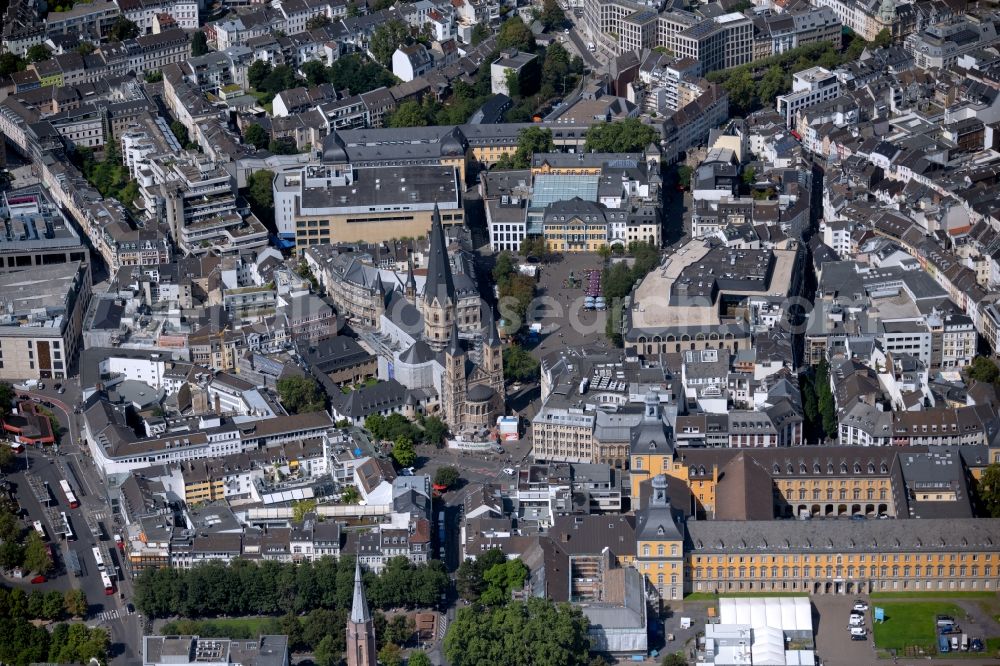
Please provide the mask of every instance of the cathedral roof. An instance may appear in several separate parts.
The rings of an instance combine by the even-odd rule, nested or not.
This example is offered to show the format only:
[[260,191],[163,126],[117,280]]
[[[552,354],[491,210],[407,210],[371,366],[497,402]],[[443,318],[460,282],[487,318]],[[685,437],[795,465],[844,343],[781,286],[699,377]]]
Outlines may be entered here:
[[434,352],[427,343],[422,340],[418,340],[399,356],[399,361],[406,364],[415,365],[421,364],[429,361],[433,361],[436,357]]
[[469,388],[467,394],[467,399],[474,402],[484,402],[492,398],[496,392],[489,386],[482,384],[477,384]]

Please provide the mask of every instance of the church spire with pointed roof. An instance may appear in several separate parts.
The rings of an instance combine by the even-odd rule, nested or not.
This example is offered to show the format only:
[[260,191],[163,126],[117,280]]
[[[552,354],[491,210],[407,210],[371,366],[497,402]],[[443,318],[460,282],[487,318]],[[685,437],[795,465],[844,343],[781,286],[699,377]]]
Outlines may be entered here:
[[347,666],[376,666],[377,662],[376,653],[376,644],[373,621],[368,606],[364,591],[359,560],[356,560],[353,597],[351,611],[347,624]]
[[424,301],[431,304],[437,297],[439,305],[443,306],[448,302],[454,300],[455,291],[446,241],[438,205],[435,203],[430,234],[429,253],[427,272],[427,278],[424,288]]

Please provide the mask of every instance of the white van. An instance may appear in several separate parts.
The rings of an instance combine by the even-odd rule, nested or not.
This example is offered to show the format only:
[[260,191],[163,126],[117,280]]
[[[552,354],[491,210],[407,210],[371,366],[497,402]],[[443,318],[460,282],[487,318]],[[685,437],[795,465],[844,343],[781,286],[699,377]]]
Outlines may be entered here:
[[849,620],[849,626],[853,628],[856,627],[864,627],[865,619],[863,615],[855,614],[851,614]]
[[867,634],[866,630],[864,626],[850,626],[850,632],[851,636],[866,636]]

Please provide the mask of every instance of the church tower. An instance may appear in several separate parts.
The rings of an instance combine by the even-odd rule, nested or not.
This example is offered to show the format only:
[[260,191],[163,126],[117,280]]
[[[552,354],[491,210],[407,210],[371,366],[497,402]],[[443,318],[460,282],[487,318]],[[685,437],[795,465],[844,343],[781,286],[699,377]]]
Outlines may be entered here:
[[462,410],[467,394],[466,353],[461,344],[459,338],[457,323],[453,321],[449,342],[444,352],[445,358],[445,367],[442,385],[443,392],[442,405],[447,423],[456,431],[462,429]]
[[374,317],[373,326],[379,327],[381,318],[385,313],[386,307],[387,293],[380,273],[377,274],[372,297],[373,301]]
[[423,339],[434,351],[440,351],[449,345],[455,319],[455,290],[439,208],[436,203],[432,214],[427,275],[420,306],[424,321],[424,330]]
[[376,666],[376,644],[373,621],[369,611],[364,592],[361,575],[360,561],[356,561],[353,598],[351,612],[347,625],[347,666]]
[[481,367],[490,377],[490,386],[500,395],[504,395],[504,381],[502,351],[502,345],[494,319],[492,311],[489,307],[484,305],[487,311],[484,320],[484,335],[481,358]]
[[416,285],[413,268],[412,256],[408,261],[408,269],[407,278],[404,287],[404,297],[411,305],[416,305]]

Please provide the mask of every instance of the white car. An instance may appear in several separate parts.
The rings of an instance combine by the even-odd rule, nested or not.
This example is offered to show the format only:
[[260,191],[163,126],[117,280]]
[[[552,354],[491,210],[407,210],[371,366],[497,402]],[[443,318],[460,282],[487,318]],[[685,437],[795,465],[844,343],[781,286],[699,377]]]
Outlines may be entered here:
[[861,600],[859,600],[854,603],[852,610],[863,613],[868,610],[868,604]]
[[851,636],[866,636],[867,632],[864,626],[850,626],[850,632]]
[[865,623],[865,618],[861,615],[851,614],[849,620],[849,625],[852,629],[857,628],[863,628]]
[[515,470],[512,468],[503,468],[503,473],[509,476],[513,476],[515,474]]

